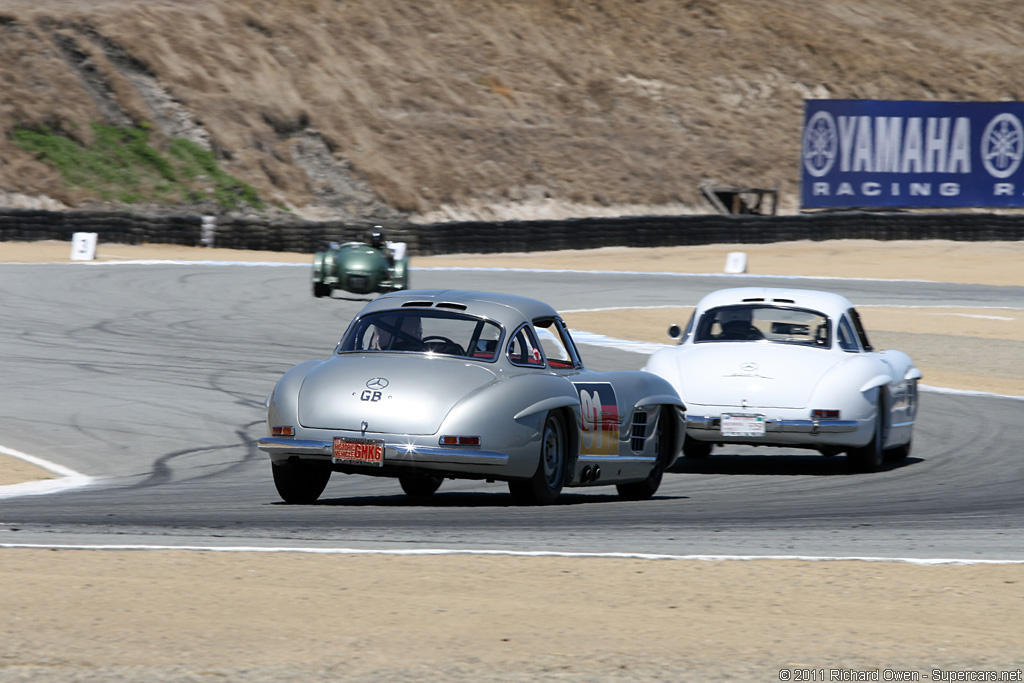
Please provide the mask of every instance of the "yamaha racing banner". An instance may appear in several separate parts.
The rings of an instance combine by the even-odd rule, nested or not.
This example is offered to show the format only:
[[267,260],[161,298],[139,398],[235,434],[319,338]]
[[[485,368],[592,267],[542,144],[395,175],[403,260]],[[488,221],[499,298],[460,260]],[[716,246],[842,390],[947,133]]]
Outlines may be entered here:
[[942,102],[858,100],[806,100],[802,146],[802,208],[910,207],[929,208],[971,207],[1024,207],[1024,169],[1020,168],[1024,150],[1024,102]]

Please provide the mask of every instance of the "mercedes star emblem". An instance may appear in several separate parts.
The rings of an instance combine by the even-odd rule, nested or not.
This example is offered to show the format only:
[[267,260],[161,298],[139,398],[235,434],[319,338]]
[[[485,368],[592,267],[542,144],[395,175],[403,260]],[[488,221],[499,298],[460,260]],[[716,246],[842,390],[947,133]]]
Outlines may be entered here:
[[365,386],[370,389],[375,390],[381,390],[388,386],[390,382],[385,378],[381,377],[377,377],[371,379],[367,381]]

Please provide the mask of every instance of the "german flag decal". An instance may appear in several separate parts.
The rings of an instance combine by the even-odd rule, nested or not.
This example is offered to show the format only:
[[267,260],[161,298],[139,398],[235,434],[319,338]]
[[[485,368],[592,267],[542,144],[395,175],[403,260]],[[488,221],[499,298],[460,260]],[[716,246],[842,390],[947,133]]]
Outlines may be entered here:
[[618,455],[619,417],[616,395],[613,386],[609,383],[574,383],[579,395],[581,408],[580,443],[580,453],[590,455]]

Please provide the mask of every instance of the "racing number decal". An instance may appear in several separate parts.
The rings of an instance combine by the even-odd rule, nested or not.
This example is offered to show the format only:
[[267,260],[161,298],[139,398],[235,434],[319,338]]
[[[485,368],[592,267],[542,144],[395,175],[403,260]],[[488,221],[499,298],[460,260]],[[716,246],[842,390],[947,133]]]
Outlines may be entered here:
[[581,409],[581,435],[580,454],[601,455],[614,455],[618,453],[619,427],[619,419],[616,395],[611,383],[579,383],[575,385],[579,394]]

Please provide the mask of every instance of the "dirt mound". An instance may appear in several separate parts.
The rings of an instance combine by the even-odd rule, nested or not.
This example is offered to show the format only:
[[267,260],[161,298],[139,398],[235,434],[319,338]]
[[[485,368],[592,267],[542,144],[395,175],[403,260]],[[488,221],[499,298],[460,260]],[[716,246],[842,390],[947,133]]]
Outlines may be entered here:
[[795,211],[802,104],[808,97],[981,100],[1022,99],[1015,73],[1024,26],[1017,3],[1006,0],[915,0],[907,3],[780,0],[769,7],[740,0],[551,1],[441,0],[340,3],[330,0],[277,3],[260,0],[7,0],[0,14],[0,191],[32,197],[43,195],[75,207],[94,196],[67,186],[59,174],[16,146],[10,136],[15,127],[50,128],[87,142],[92,122],[151,128],[156,147],[177,136],[214,150],[225,170],[257,188],[265,199],[320,218],[419,215],[430,219],[536,217],[622,213],[709,212],[697,189],[701,181],[781,189],[781,210]]

